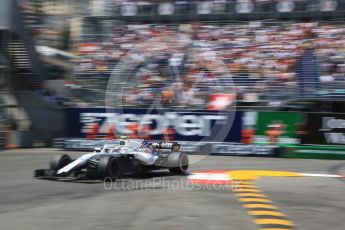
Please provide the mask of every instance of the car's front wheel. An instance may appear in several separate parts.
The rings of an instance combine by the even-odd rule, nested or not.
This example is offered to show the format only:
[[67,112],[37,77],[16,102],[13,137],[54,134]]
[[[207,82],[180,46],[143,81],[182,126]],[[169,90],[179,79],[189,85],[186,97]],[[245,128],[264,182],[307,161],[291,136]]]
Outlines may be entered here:
[[117,158],[109,156],[103,156],[99,161],[97,165],[97,176],[99,179],[110,178],[111,180],[115,180],[119,178],[121,173],[120,168],[119,160]]
[[54,171],[57,171],[62,168],[69,164],[72,160],[70,156],[66,154],[61,154],[63,155],[58,155],[54,156],[50,163],[50,169]]

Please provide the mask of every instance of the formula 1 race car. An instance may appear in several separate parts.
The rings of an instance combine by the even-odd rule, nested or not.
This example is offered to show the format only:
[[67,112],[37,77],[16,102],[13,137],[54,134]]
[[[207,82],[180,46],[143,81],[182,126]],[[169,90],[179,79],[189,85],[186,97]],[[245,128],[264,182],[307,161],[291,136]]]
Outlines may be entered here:
[[123,139],[117,144],[105,145],[101,148],[96,148],[93,153],[86,154],[74,160],[66,154],[58,155],[53,158],[50,163],[50,169],[39,169],[35,170],[35,177],[43,179],[57,179],[62,178],[79,179],[101,179],[108,178],[115,180],[125,174],[131,173],[142,174],[149,170],[153,170],[167,168],[173,174],[185,174],[189,165],[188,155],[179,151],[180,145],[175,142],[151,142],[135,139],[129,140]]

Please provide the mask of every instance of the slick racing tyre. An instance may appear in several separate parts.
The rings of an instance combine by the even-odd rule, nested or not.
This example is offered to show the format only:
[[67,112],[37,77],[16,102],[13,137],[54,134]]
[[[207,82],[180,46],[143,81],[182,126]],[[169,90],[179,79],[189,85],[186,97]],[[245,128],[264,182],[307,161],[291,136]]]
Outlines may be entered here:
[[57,171],[62,168],[68,164],[72,161],[70,156],[66,154],[62,154],[64,155],[58,155],[54,156],[50,163],[50,169],[54,171]]
[[108,177],[114,180],[118,179],[120,176],[120,166],[119,161],[117,158],[109,156],[103,156],[99,161],[97,165],[97,176],[99,179],[103,179]]
[[169,171],[173,174],[185,174],[187,171],[189,166],[189,162],[188,155],[184,153],[177,152],[175,153],[171,153],[168,157],[168,161]]

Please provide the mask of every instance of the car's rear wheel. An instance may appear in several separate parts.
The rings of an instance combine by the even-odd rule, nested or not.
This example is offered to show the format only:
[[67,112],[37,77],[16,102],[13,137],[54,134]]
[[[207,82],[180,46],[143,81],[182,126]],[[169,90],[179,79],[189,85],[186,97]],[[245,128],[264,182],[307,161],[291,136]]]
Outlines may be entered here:
[[63,155],[58,155],[54,156],[50,163],[50,169],[54,171],[57,171],[62,168],[69,164],[72,161],[70,156],[66,154],[61,154]]
[[119,160],[117,158],[109,156],[105,156],[100,159],[97,165],[97,176],[99,179],[110,178],[111,180],[115,180],[119,178],[121,173],[120,168]]
[[189,166],[189,162],[188,155],[184,153],[172,153],[169,155],[168,162],[169,167],[170,165],[169,171],[173,174],[185,174],[187,171]]

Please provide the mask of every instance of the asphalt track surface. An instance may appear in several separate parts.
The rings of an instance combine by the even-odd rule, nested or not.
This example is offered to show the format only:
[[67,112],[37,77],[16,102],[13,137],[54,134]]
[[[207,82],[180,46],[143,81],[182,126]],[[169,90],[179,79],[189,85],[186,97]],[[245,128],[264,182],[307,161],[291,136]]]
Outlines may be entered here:
[[[71,182],[61,182],[33,179],[33,170],[39,168],[45,168],[53,155],[63,151],[51,149],[13,150],[0,152],[0,229],[93,229],[148,229],[152,230],[171,229],[214,229],[218,230],[225,229],[243,230],[258,229],[253,220],[247,213],[231,189],[198,186],[194,187],[181,187],[187,177],[179,176],[172,176],[164,171],[150,174],[147,178],[125,178],[120,184],[128,186],[114,186],[97,181]],[[260,189],[296,225],[296,229],[324,230],[328,229],[341,230],[345,229],[345,179],[309,177],[293,178],[278,177],[276,178],[263,178],[255,182]],[[281,159],[275,158],[234,157],[211,156],[191,165],[189,172],[207,170],[234,170],[238,169],[253,170],[281,170],[308,173],[345,174],[345,162],[332,160]],[[77,156],[83,153],[73,152],[71,156]]]

